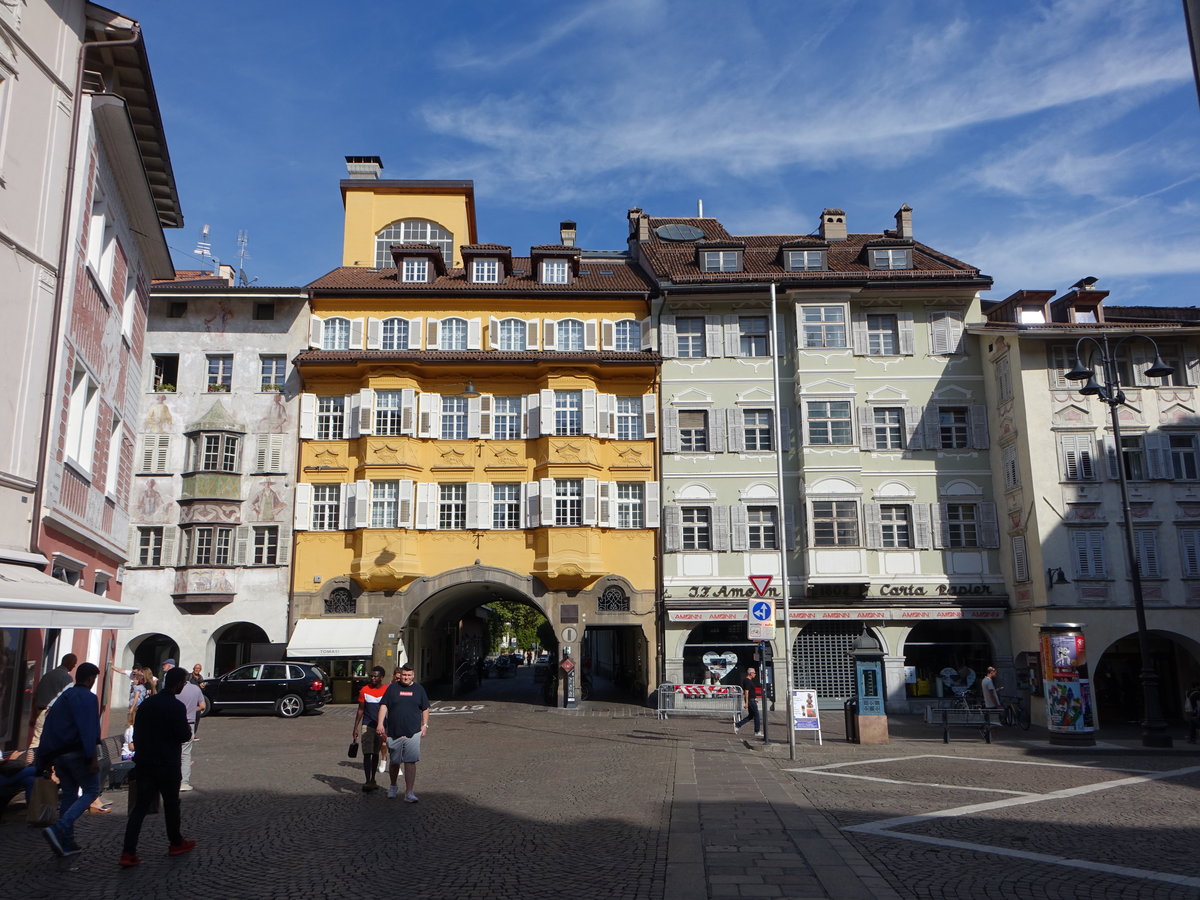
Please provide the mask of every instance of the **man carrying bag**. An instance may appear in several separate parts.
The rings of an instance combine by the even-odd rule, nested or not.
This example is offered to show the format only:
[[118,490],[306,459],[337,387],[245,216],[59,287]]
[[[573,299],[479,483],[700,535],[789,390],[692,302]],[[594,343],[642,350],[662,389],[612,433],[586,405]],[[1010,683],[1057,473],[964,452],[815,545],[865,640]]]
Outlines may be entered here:
[[92,690],[100,671],[96,665],[84,662],[76,668],[75,685],[62,692],[49,708],[37,752],[35,764],[39,773],[46,774],[52,765],[60,781],[61,796],[58,821],[41,832],[55,854],[70,857],[82,851],[74,839],[74,823],[100,794],[100,761],[98,750],[100,735],[99,702]]

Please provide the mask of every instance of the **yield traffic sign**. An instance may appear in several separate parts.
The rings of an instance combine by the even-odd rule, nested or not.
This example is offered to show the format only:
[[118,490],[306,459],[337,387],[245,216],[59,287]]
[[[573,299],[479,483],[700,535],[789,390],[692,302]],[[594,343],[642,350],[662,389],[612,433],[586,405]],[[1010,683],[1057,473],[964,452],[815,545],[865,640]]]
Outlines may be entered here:
[[750,575],[749,580],[759,597],[764,597],[773,580],[773,576],[767,575]]

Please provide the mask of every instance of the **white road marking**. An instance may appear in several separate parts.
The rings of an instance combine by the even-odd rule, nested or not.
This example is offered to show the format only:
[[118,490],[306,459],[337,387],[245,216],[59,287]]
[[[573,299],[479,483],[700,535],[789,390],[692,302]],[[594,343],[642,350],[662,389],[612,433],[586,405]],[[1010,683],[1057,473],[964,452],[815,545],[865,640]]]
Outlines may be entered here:
[[[919,786],[939,788],[943,789],[1026,796],[1033,794],[1034,792],[949,784],[920,782],[835,772],[826,771],[818,774],[828,777],[836,777],[907,786]],[[803,770],[787,770],[791,771],[805,771]]]
[[[809,772],[818,773],[845,767],[897,762],[907,762],[915,759],[958,760],[1022,766],[1073,768],[1089,768],[1099,761],[1085,761],[1066,763],[1008,760],[937,754],[921,754],[910,756],[862,760],[790,769],[784,770],[791,772]],[[1105,771],[1124,772],[1135,774],[1153,772],[1156,770],[1110,767],[1105,766]]]

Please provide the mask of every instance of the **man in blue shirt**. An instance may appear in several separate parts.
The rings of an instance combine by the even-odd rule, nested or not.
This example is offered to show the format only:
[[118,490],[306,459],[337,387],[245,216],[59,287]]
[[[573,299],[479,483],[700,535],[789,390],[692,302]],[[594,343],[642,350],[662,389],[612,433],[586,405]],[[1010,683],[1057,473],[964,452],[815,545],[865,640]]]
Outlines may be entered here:
[[58,696],[47,714],[35,762],[38,772],[44,772],[53,766],[60,783],[61,794],[58,823],[42,830],[44,838],[58,856],[72,856],[82,851],[74,839],[74,823],[100,794],[99,757],[100,723],[98,698],[92,691],[99,672],[97,665],[85,662],[76,669],[75,684]]

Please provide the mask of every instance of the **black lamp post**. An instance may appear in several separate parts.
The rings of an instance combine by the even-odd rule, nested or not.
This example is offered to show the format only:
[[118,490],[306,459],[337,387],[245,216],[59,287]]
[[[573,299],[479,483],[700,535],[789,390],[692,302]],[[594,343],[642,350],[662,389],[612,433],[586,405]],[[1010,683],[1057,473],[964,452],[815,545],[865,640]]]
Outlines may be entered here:
[[[1121,493],[1123,525],[1128,563],[1131,572],[1141,667],[1140,677],[1143,693],[1142,744],[1147,747],[1171,747],[1172,741],[1162,714],[1158,689],[1158,677],[1154,670],[1150,654],[1140,570],[1137,558],[1128,492],[1118,408],[1125,403],[1116,356],[1122,345],[1135,340],[1147,341],[1154,349],[1154,362],[1144,373],[1149,379],[1173,375],[1174,369],[1163,362],[1156,343],[1148,336],[1137,334],[1125,335],[1110,346],[1108,334],[1101,334],[1100,339],[1086,336],[1077,339],[1074,367],[1063,375],[1069,380],[1086,382],[1078,390],[1083,395],[1097,397],[1109,406],[1114,442],[1116,446],[1118,475]],[[1085,344],[1091,344],[1090,364],[1085,366],[1081,357],[1081,349]],[[1098,382],[1091,364],[1098,361],[1103,383]]]

